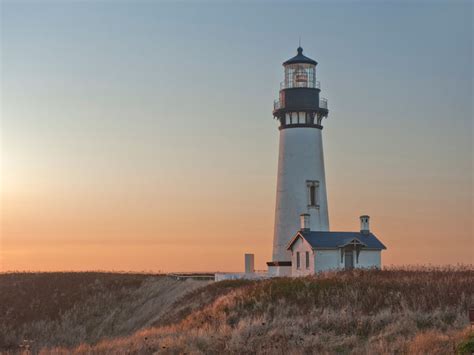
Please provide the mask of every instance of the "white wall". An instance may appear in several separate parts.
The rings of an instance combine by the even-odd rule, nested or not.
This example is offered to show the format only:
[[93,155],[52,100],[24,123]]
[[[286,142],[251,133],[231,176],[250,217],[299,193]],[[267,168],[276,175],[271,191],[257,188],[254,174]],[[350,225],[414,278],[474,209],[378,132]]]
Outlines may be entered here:
[[359,257],[358,263],[355,266],[359,268],[370,268],[374,267],[381,268],[381,251],[377,250],[361,250]]
[[319,272],[339,269],[343,267],[340,262],[341,258],[339,249],[333,249],[329,250],[317,250],[315,254],[315,272]]
[[[316,272],[340,269],[344,269],[345,265],[344,255],[341,262],[341,254],[340,249],[335,249],[331,250],[316,250],[315,260]],[[354,251],[353,259],[355,268],[381,268],[381,251],[377,250],[361,250],[359,256],[358,263],[356,260],[356,252]]]
[[[288,128],[280,131],[280,137],[276,203],[273,248],[273,261],[290,261],[291,253],[285,249],[290,240],[299,229],[299,216],[303,213],[310,213],[311,229],[317,231],[329,231],[329,224],[323,150],[322,139],[322,133],[320,129],[305,127],[301,128]],[[315,180],[319,181],[318,199],[319,209],[312,208],[308,209],[307,180]]]
[[234,280],[242,279],[255,280],[268,278],[271,276],[267,273],[215,273],[215,281]]
[[[269,266],[268,269],[268,273],[269,277],[280,277],[291,276],[292,268],[291,266]],[[286,260],[289,261],[291,260]]]
[[[309,275],[314,273],[314,253],[310,245],[306,241],[301,238],[297,238],[299,239],[293,244],[292,251],[292,268],[291,266],[292,271],[291,276],[304,276]],[[300,268],[297,268],[297,252],[301,253],[300,254]],[[306,267],[306,252],[309,252],[309,268]]]

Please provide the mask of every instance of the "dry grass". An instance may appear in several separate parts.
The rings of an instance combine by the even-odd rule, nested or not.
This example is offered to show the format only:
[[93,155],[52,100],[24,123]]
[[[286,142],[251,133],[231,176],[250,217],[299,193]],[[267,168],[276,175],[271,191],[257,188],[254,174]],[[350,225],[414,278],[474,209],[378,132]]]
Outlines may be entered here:
[[[439,269],[411,269],[359,271],[332,273],[297,279],[277,279],[247,282],[226,282],[213,284],[182,298],[178,307],[174,307],[157,322],[160,326],[142,330],[131,336],[106,340],[94,345],[81,345],[73,350],[77,353],[101,353],[105,354],[126,353],[146,354],[157,352],[174,354],[223,353],[300,354],[308,353],[377,354],[438,354],[455,353],[467,336],[467,308],[474,303],[474,270],[470,267]],[[67,353],[72,351],[64,348],[43,349],[43,353]],[[207,300],[199,299],[202,294]]]
[[105,338],[131,334],[140,329],[155,324],[162,314],[166,313],[175,301],[186,293],[208,284],[208,282],[190,280],[184,281],[177,281],[160,275],[84,272],[82,273],[18,273],[0,274],[0,351],[16,351],[26,338],[32,346],[32,350],[37,350],[45,346],[76,346],[83,342],[94,343]]

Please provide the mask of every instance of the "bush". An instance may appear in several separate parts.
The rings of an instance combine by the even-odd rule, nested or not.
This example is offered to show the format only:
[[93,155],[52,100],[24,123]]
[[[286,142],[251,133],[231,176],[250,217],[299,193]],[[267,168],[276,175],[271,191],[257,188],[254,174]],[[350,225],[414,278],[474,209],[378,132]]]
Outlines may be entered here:
[[457,350],[457,354],[462,355],[469,355],[474,353],[474,333],[471,333],[467,338],[458,345]]

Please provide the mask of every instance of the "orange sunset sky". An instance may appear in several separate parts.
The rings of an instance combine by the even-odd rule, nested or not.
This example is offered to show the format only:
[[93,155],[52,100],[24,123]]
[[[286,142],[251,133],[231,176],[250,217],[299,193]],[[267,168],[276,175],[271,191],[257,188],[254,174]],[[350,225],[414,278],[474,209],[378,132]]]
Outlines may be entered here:
[[[280,63],[294,55],[300,35],[305,53],[319,62],[317,75],[329,104],[329,117],[324,123],[323,136],[331,231],[358,231],[360,214],[371,215],[371,229],[388,248],[382,255],[383,265],[474,263],[473,210],[472,2],[406,3],[271,3],[71,2],[1,2],[1,151],[0,270],[238,271],[243,269],[243,253],[255,253],[257,270],[271,259],[279,131],[270,111],[284,73]],[[287,18],[298,18],[298,26]]]

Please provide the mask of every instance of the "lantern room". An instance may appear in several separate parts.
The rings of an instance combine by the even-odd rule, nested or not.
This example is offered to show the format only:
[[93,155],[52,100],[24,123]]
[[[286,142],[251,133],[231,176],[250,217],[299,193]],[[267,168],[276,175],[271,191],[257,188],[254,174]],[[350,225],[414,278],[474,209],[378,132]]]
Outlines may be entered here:
[[316,78],[316,67],[318,63],[314,60],[303,55],[303,48],[297,47],[297,55],[283,63],[284,71],[284,80],[280,85],[279,99],[275,100],[274,105],[273,116],[280,121],[280,129],[305,126],[306,127],[322,128],[321,122],[328,114],[327,100],[320,97],[320,85]]
[[283,63],[285,70],[285,80],[281,84],[281,89],[290,88],[296,88],[300,87],[307,88],[320,88],[316,80],[316,68],[317,62],[303,55],[303,49],[300,47],[298,47],[296,56],[290,59]]

